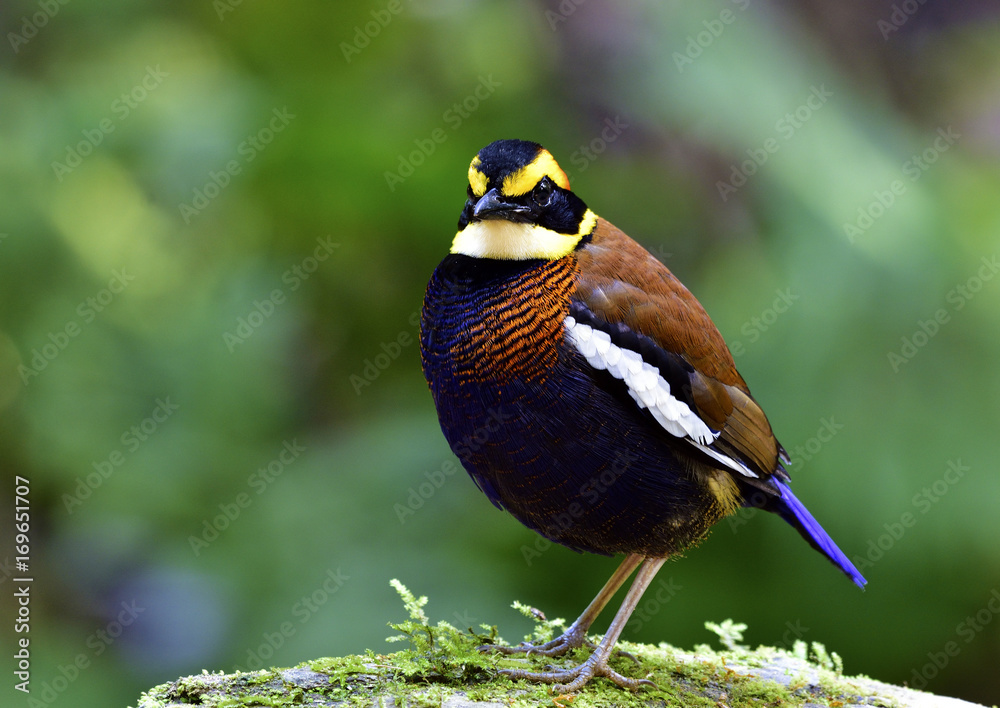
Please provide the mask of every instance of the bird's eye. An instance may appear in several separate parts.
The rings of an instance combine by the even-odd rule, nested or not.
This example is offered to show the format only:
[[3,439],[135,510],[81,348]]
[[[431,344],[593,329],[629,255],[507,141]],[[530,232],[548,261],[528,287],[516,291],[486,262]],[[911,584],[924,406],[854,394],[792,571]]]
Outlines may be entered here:
[[553,192],[553,185],[551,181],[548,177],[544,177],[533,190],[532,198],[538,206],[547,206],[551,200]]

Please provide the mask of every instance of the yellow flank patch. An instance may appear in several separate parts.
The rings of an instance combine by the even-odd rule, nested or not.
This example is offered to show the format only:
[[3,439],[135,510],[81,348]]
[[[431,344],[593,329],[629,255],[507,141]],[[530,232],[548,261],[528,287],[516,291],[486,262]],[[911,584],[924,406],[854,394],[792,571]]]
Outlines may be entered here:
[[738,486],[728,472],[712,470],[709,474],[707,481],[709,490],[716,499],[724,514],[728,515],[736,511],[741,505],[741,498]]
[[488,177],[477,169],[481,161],[477,154],[473,159],[469,169],[469,183],[472,188],[474,194],[481,197],[485,194],[488,188]]
[[549,176],[560,188],[570,190],[569,181],[565,173],[559,166],[551,154],[546,150],[542,150],[531,163],[504,178],[501,189],[502,194],[511,197],[520,196],[526,194],[532,190],[544,176]]
[[535,259],[556,260],[565,256],[572,252],[581,239],[582,234],[562,234],[531,223],[517,223],[505,220],[489,219],[482,221],[472,222],[455,235],[450,253],[461,254],[473,257],[503,260],[524,260]]

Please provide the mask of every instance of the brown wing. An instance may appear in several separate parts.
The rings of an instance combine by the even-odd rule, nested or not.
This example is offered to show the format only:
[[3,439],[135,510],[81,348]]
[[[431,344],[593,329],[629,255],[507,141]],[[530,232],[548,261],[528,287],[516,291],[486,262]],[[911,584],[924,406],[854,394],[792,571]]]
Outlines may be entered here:
[[779,454],[783,453],[762,410],[751,396],[721,335],[699,302],[669,270],[636,242],[604,219],[599,219],[591,242],[577,251],[580,273],[575,298],[598,317],[609,323],[619,323],[651,340],[667,354],[679,357],[685,362],[690,390],[686,402],[703,421],[721,434],[711,448],[736,459],[758,475],[785,474],[779,467]]

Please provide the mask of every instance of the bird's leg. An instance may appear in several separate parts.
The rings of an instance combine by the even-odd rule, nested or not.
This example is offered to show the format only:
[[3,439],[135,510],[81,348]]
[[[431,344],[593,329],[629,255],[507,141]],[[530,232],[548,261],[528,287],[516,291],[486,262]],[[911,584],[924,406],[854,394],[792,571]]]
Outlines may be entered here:
[[587,644],[586,635],[589,628],[609,601],[637,567],[642,563],[644,557],[631,553],[624,560],[599,593],[582,614],[562,635],[544,644],[536,645],[525,643],[515,647],[499,646],[489,646],[481,647],[482,650],[491,650],[506,654],[520,653],[537,654],[547,656],[559,656],[574,648]]
[[634,690],[644,685],[655,686],[654,682],[644,679],[630,679],[612,670],[608,665],[608,659],[617,640],[644,592],[666,559],[662,558],[647,558],[640,569],[619,610],[600,644],[590,657],[582,664],[573,668],[540,673],[534,673],[519,669],[501,670],[501,673],[515,679],[557,684],[553,689],[562,693],[572,693],[578,691],[594,676],[603,676],[622,687]]

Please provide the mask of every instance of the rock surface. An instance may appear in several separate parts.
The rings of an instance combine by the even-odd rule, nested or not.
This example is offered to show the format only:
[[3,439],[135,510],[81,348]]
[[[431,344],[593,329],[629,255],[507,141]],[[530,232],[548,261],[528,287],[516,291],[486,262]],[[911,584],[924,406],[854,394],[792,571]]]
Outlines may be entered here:
[[[444,708],[498,708],[512,706],[559,705],[577,708],[593,706],[650,706],[681,705],[727,706],[758,705],[839,706],[879,706],[890,708],[984,708],[966,701],[938,696],[861,677],[848,678],[788,652],[766,648],[716,653],[702,646],[694,654],[665,646],[627,645],[661,689],[632,694],[603,681],[594,681],[574,697],[548,694],[543,687],[486,676],[463,684],[447,678],[447,671],[409,674],[394,660],[407,653],[318,660],[293,668],[231,674],[200,674],[158,686],[142,696],[137,708],[184,708],[188,706],[366,706],[393,707],[440,706]],[[622,659],[624,670],[643,671]]]

